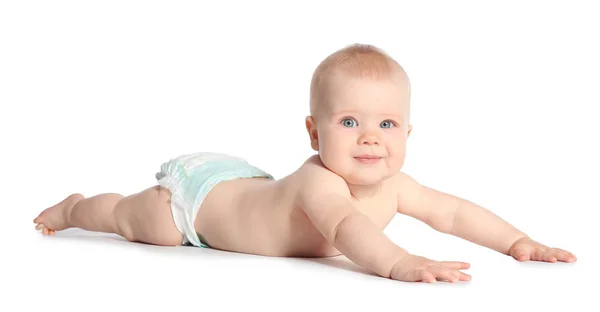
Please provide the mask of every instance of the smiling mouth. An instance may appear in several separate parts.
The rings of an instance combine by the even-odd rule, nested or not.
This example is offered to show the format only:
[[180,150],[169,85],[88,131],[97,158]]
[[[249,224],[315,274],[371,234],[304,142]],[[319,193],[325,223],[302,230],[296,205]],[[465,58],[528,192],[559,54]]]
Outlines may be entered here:
[[376,163],[380,161],[382,157],[369,155],[362,155],[364,156],[360,156],[354,157],[354,158],[361,163],[366,164],[371,164]]

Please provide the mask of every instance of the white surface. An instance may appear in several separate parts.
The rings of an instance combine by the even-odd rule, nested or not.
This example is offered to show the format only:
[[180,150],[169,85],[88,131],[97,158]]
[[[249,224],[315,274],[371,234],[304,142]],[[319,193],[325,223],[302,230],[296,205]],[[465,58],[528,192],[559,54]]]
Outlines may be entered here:
[[[178,308],[207,311],[258,308],[271,311],[346,308],[388,310],[505,311],[542,310],[551,307],[581,311],[598,311],[597,294],[598,225],[598,164],[599,48],[597,44],[598,12],[593,5],[575,1],[564,7],[545,2],[502,2],[502,6],[487,6],[483,3],[414,1],[410,4],[324,4],[289,7],[265,3],[202,5],[191,2],[115,1],[90,2],[72,1],[16,1],[0,3],[0,76],[2,191],[1,276],[3,287],[0,311],[19,311],[29,308],[46,311],[126,311],[136,308],[174,311]],[[473,280],[468,283],[409,284],[373,277],[342,261],[267,258],[202,249],[158,247],[129,243],[115,236],[71,230],[46,238],[34,230],[33,219],[40,211],[76,191],[88,196],[104,192],[132,193],[151,185],[161,163],[170,157],[197,151],[215,151],[240,155],[279,178],[293,171],[312,153],[304,126],[311,73],[323,57],[337,49],[354,42],[372,43],[391,53],[406,69],[413,83],[412,127],[405,171],[426,184],[482,204],[545,244],[570,250],[580,259],[574,264],[520,263],[489,250],[434,231],[409,218],[397,217],[385,232],[395,241],[412,252],[440,260],[470,261]]]

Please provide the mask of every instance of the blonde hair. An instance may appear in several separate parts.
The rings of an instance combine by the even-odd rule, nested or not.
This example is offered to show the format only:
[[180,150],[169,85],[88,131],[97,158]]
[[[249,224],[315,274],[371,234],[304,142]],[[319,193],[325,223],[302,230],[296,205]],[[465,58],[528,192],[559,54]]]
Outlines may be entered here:
[[347,46],[329,55],[318,65],[313,74],[310,86],[310,114],[314,115],[319,102],[322,98],[323,91],[328,77],[335,73],[339,73],[353,77],[376,79],[388,79],[399,72],[405,74],[403,68],[391,57],[386,52],[379,48],[372,45],[355,43]]

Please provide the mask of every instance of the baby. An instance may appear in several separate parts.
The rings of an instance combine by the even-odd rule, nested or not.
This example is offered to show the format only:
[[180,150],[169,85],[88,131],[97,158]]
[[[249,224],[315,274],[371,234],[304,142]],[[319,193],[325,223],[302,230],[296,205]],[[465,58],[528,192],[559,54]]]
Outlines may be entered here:
[[397,213],[414,217],[440,232],[450,234],[513,257],[519,261],[574,262],[577,258],[570,252],[541,244],[487,210],[469,201],[422,185],[401,171],[406,156],[406,143],[412,129],[410,122],[410,82],[403,68],[385,52],[371,45],[353,44],[333,53],[316,68],[310,85],[310,114],[305,121],[311,148],[318,153],[309,158],[294,172],[278,181],[262,170],[235,156],[207,152],[180,156],[162,164],[156,176],[157,184],[131,196],[109,193],[86,198],[80,194],[72,194],[59,203],[43,211],[33,222],[44,235],[54,235],[58,231],[73,227],[86,230],[118,234],[129,241],[166,246],[192,246],[277,257],[329,257],[342,254],[355,263],[383,277],[408,282],[469,281],[472,277],[461,270],[469,269],[470,263],[451,261],[437,261],[413,254],[393,243],[382,231]]

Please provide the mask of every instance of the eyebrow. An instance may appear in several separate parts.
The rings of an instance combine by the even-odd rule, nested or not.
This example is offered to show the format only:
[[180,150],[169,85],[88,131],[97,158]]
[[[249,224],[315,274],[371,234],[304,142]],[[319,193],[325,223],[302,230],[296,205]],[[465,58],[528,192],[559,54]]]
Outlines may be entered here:
[[[336,117],[335,118],[343,116],[348,115],[358,114],[359,112],[355,110],[348,110],[333,114],[332,113],[332,117]],[[405,116],[397,114],[380,113],[382,114],[378,114],[378,116],[383,116],[387,118],[392,118],[400,120],[403,120]]]

